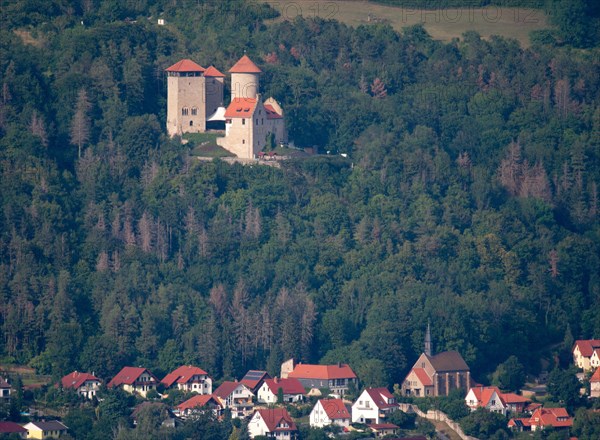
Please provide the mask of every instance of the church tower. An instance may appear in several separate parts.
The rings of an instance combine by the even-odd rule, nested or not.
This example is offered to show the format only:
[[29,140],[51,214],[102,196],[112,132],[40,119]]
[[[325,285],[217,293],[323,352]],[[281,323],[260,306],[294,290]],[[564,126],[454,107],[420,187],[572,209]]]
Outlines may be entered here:
[[424,348],[424,353],[428,356],[432,356],[431,336],[430,329],[430,325],[428,321],[428,323],[425,337]]
[[259,91],[259,77],[262,72],[250,59],[246,54],[228,71],[231,73],[231,100],[233,103],[236,98],[249,99],[256,99]]
[[167,131],[170,136],[202,132],[206,131],[206,101],[205,97],[206,81],[204,75],[205,69],[189,59],[184,59],[166,69],[168,78],[167,119]]

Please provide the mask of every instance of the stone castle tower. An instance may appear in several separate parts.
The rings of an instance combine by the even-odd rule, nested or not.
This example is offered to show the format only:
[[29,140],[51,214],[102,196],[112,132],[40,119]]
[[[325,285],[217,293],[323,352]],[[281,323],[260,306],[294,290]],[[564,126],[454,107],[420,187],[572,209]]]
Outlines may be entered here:
[[229,71],[231,75],[231,102],[234,102],[236,98],[244,98],[256,99],[259,89],[259,79],[262,72],[250,59],[247,55],[244,55],[238,62],[234,64]]
[[206,131],[206,120],[223,102],[224,75],[212,66],[207,69],[188,59],[184,59],[166,69],[168,80],[167,85],[168,89],[167,106],[167,131],[170,136],[179,135],[186,133],[197,133]]

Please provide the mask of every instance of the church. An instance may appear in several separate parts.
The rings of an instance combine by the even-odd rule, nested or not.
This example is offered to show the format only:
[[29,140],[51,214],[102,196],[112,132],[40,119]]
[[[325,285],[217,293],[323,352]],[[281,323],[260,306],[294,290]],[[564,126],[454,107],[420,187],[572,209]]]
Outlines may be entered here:
[[402,384],[402,392],[404,395],[417,397],[438,396],[448,396],[453,389],[461,389],[466,393],[472,385],[472,381],[470,375],[470,370],[463,358],[457,351],[447,351],[432,355],[430,326],[428,325],[425,338],[425,344],[424,351],[415,363]]
[[226,109],[223,105],[224,95],[225,75],[212,66],[206,69],[191,60],[184,59],[166,69],[168,79],[167,84],[168,91],[167,104],[167,131],[170,136],[181,135],[185,133],[199,133],[206,132],[211,124],[224,123],[226,136],[217,138],[217,144],[240,158],[253,159],[268,145],[273,147],[281,142],[287,142],[283,110],[276,100],[271,97],[263,101],[260,91],[260,76],[263,71],[246,55],[245,55],[228,70],[231,77],[231,101]]

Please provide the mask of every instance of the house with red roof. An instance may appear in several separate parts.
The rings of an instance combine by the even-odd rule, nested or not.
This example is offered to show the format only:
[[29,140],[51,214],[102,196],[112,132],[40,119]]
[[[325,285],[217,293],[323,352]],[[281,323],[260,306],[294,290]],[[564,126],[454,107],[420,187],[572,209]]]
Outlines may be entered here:
[[376,424],[369,424],[368,426],[375,435],[376,438],[389,436],[397,434],[400,429],[397,425],[389,423],[380,423]]
[[248,424],[248,429],[249,437],[253,438],[257,436],[265,436],[270,438],[274,438],[282,440],[293,440],[297,438],[298,430],[295,423],[285,408],[270,408],[268,409],[259,409],[255,411]]
[[256,395],[258,391],[266,379],[272,379],[268,372],[261,370],[249,370],[246,375],[239,381],[245,385]]
[[591,376],[590,381],[590,397],[595,398],[600,398],[600,368],[597,368],[593,375]]
[[275,378],[265,380],[259,390],[258,389],[257,398],[258,402],[270,404],[278,403],[279,390],[281,389],[283,394],[283,402],[287,403],[300,402],[304,399],[305,389],[299,380],[294,378],[287,378],[285,379]]
[[[590,371],[594,368],[591,363],[591,359],[595,352],[595,351],[600,349],[600,339],[593,339],[589,340],[577,340],[574,345],[573,350],[573,355],[574,363],[577,367],[586,371]],[[600,358],[598,358],[600,354],[596,354],[600,367]]]
[[166,389],[175,388],[187,392],[194,392],[200,394],[212,394],[212,379],[209,377],[207,372],[198,367],[188,365],[186,366],[181,366],[165,376],[160,383],[164,385]]
[[61,378],[60,385],[63,389],[74,389],[77,393],[77,394],[86,398],[91,399],[95,396],[101,385],[101,380],[91,374],[75,371]]
[[506,415],[510,413],[519,413],[524,412],[525,408],[531,401],[525,397],[512,393],[504,393],[494,386],[483,387],[485,386],[470,387],[470,389],[465,398],[466,405],[473,411],[479,408],[484,408],[492,412],[497,412]]
[[10,421],[0,421],[0,437],[6,436],[7,437],[12,438],[11,435],[14,437],[17,436],[23,439],[27,438],[28,434],[28,430],[22,426],[14,422]]
[[304,364],[300,363],[294,366],[293,370],[287,373],[287,377],[298,379],[304,388],[313,388],[328,389],[333,393],[343,396],[348,390],[349,384],[358,385],[357,377],[349,365],[340,363],[333,365],[324,365]]
[[262,70],[245,54],[228,70],[231,75],[231,101],[225,112],[225,137],[216,139],[218,144],[238,157],[248,159],[256,158],[263,148],[268,144],[270,139],[272,144],[287,141],[287,134],[285,128],[283,110],[276,100],[271,97],[264,101],[259,91],[260,77]]
[[218,398],[212,395],[196,395],[178,405],[176,409],[176,414],[183,418],[187,418],[192,417],[196,414],[206,411],[212,411],[215,416],[220,417],[222,413],[223,406]]
[[319,399],[311,411],[309,418],[309,423],[312,428],[320,428],[331,425],[336,425],[344,428],[350,426],[351,415],[349,410],[341,399]]
[[120,387],[125,391],[132,394],[138,394],[146,398],[148,391],[155,389],[158,383],[158,379],[148,370],[142,367],[124,367],[107,385],[108,388]]
[[398,409],[398,405],[393,394],[389,392],[386,388],[367,388],[359,396],[352,406],[352,423],[377,424],[383,423],[388,414]]
[[564,408],[537,408],[529,418],[514,418],[508,421],[508,427],[517,431],[536,431],[551,427],[557,430],[571,428],[573,424],[573,419]]
[[213,395],[218,398],[224,408],[230,408],[232,418],[243,418],[249,416],[252,412],[254,405],[252,399],[254,395],[248,387],[240,382],[225,381],[214,391]]

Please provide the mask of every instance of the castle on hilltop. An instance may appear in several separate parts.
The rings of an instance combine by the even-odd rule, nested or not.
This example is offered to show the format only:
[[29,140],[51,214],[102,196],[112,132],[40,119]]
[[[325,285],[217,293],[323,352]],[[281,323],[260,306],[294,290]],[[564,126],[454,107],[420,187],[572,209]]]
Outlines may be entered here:
[[240,158],[253,159],[268,143],[272,146],[287,141],[283,111],[275,99],[269,98],[263,101],[260,92],[259,81],[262,71],[245,55],[228,70],[231,75],[231,101],[227,108],[223,107],[224,97],[224,75],[211,65],[207,70],[191,60],[184,59],[166,69],[168,77],[167,122],[167,131],[170,136],[181,135],[185,133],[206,133],[208,124],[225,123],[225,136],[217,139],[217,144]]

